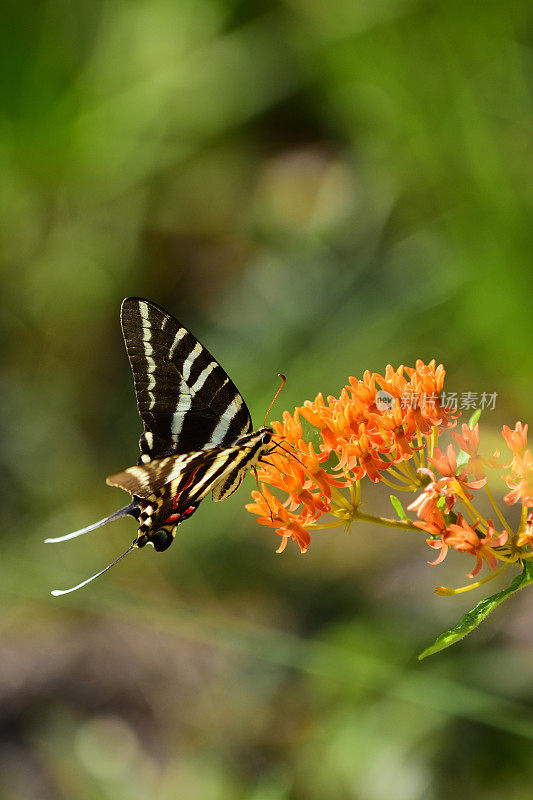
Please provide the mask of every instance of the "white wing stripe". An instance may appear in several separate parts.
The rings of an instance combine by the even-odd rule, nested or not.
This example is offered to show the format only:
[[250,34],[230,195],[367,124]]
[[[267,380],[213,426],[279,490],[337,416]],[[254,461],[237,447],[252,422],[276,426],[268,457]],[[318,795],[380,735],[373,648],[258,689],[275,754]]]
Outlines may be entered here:
[[150,343],[152,333],[151,330],[151,324],[149,318],[149,312],[148,305],[144,302],[139,302],[139,310],[142,320],[142,336],[145,358],[146,358],[149,381],[146,388],[150,399],[150,403],[149,408],[152,409],[155,404],[155,397],[152,391],[155,386],[155,379],[154,374],[156,367],[155,361],[152,357],[153,349]]
[[183,380],[180,389],[180,394],[178,404],[173,416],[171,424],[171,432],[173,437],[178,437],[181,432],[186,414],[187,411],[191,408],[192,398],[190,394],[183,392],[187,392],[187,386]]
[[176,348],[180,341],[183,339],[187,332],[185,328],[180,328],[176,334],[173,342],[169,352],[169,359],[172,359]]
[[233,419],[242,407],[243,400],[239,395],[229,403],[222,416],[218,424],[211,435],[211,441],[215,443],[220,442],[227,431]]
[[203,349],[202,345],[198,341],[193,349],[186,359],[183,366],[182,373],[184,380],[188,381],[192,367],[195,361],[201,353]]
[[[202,479],[194,484],[194,493],[195,495],[199,492],[197,491],[202,489],[205,485],[209,483],[211,476],[219,470],[221,466],[221,461],[227,460],[227,465],[228,469],[231,465],[231,460],[227,455],[222,459],[216,459],[213,464],[205,474]],[[224,473],[223,473],[218,477],[221,479]]]
[[216,362],[212,361],[200,374],[195,383],[192,385],[191,389],[192,393],[197,391],[203,386],[209,375],[217,366]]

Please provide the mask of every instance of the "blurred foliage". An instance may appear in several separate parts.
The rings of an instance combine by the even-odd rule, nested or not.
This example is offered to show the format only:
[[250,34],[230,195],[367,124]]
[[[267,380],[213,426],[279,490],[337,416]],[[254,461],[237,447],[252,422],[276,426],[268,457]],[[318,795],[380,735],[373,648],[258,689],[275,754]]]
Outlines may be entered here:
[[8,0],[3,5],[0,120],[2,269],[0,415],[3,517],[0,796],[7,800],[121,798],[210,800],[435,799],[460,796],[522,800],[531,792],[531,593],[523,592],[462,646],[419,665],[415,654],[464,610],[464,599],[432,596],[436,582],[462,582],[463,563],[430,569],[420,544],[388,530],[317,536],[305,558],[294,547],[275,557],[276,538],[243,511],[252,479],[224,505],[203,504],[166,555],[141,551],[84,591],[62,600],[49,598],[49,588],[73,584],[124,549],[135,533],[130,519],[74,543],[45,548],[42,540],[88,523],[125,502],[103,483],[104,476],[134,462],[139,424],[118,322],[119,301],[126,295],[144,295],[170,309],[213,351],[238,384],[259,424],[282,371],[289,375],[282,402],[288,409],[320,391],[335,393],[349,375],[434,357],[448,366],[448,389],[499,392],[496,410],[483,416],[489,443],[501,422],[528,421],[532,393],[531,332],[533,8],[525,0],[433,3],[428,0],[259,0],[42,0],[27,5]]

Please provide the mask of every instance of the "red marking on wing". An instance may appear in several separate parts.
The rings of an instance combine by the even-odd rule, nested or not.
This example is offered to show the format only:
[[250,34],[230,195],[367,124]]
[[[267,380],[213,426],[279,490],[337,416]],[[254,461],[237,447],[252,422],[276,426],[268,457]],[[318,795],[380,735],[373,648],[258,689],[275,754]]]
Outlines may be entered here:
[[[184,485],[181,490],[172,500],[172,506],[174,509],[177,508],[180,499],[183,493],[191,484],[198,469],[197,467],[191,474],[189,478]],[[167,520],[167,522],[172,522],[178,519],[180,519],[188,515],[194,511],[194,507],[191,507],[181,515],[175,514],[170,516]]]
[[181,495],[191,484],[198,469],[198,468],[193,471],[183,487],[180,493],[175,496],[172,500],[172,504],[173,508],[176,508],[179,502]]

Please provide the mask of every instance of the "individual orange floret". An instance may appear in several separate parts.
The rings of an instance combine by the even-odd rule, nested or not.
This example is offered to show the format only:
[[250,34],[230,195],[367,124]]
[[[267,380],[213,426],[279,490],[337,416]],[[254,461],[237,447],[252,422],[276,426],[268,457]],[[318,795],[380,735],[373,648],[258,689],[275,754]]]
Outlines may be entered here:
[[479,423],[476,423],[472,429],[468,424],[463,423],[461,430],[461,435],[455,432],[450,433],[460,447],[460,449],[472,457],[477,455],[479,447]]
[[335,448],[336,450],[338,429],[335,421],[333,409],[325,404],[323,396],[320,392],[313,402],[307,401],[298,409],[301,416],[314,426],[320,428],[322,440],[321,451],[325,460]]
[[475,529],[480,521],[475,522],[473,528],[459,513],[456,524],[448,525],[448,533],[446,537],[446,544],[459,552],[467,552],[477,558],[475,569],[466,576],[472,578],[481,570],[484,559],[491,570],[495,569],[498,562],[493,548],[502,546],[507,541],[508,535],[507,531],[497,535],[492,522],[489,518],[486,537],[480,538]]
[[306,553],[311,541],[311,536],[305,527],[296,520],[291,520],[285,527],[277,529],[276,533],[282,537],[282,542],[275,552],[279,554],[284,551],[289,539],[296,541],[300,548],[301,553]]
[[258,515],[257,523],[275,528],[286,518],[288,513],[277,497],[272,494],[264,484],[261,484],[261,491],[254,490],[251,492],[254,503],[245,504],[246,511]]
[[276,552],[280,553],[285,549],[288,539],[292,539],[298,543],[301,552],[305,553],[311,541],[311,537],[304,525],[301,517],[290,513],[263,483],[260,491],[253,491],[252,496],[255,502],[244,506],[251,513],[258,514],[258,523],[277,529],[276,533],[284,539]]
[[359,425],[367,422],[369,415],[377,410],[376,403],[376,376],[366,370],[363,376],[363,380],[359,380],[352,376],[349,377],[349,382],[342,390],[340,396],[340,403],[343,409],[347,426],[345,432],[355,433]]
[[437,368],[435,358],[427,366],[420,358],[416,363],[415,369],[407,368],[405,369],[410,374],[412,390],[421,395],[439,394],[442,392],[446,371],[441,363]]
[[517,539],[517,546],[519,547],[528,546],[533,549],[533,511],[530,511],[527,516],[526,523],[523,531],[519,535]]
[[441,487],[446,489],[447,494],[453,493],[455,495],[463,493],[470,500],[474,496],[466,490],[483,488],[487,481],[486,477],[476,481],[468,481],[468,472],[464,470],[457,474],[457,461],[455,452],[453,447],[450,443],[445,454],[439,448],[435,448],[434,456],[428,460],[433,464],[443,477],[443,481],[439,482]]
[[283,411],[283,422],[276,421],[272,423],[272,427],[277,435],[289,443],[294,444],[303,436],[303,432],[302,425],[299,418],[300,409],[296,408],[294,414],[292,415],[287,411]]
[[424,488],[411,504],[407,506],[407,509],[415,512],[419,519],[429,522],[434,519],[435,515],[440,515],[440,511],[437,504],[444,493],[440,484],[440,482],[436,482],[435,476],[430,470],[423,468],[419,468],[417,473],[429,475],[430,481]]
[[447,541],[448,532],[445,519],[441,512],[437,509],[433,509],[428,518],[422,521],[413,522],[415,526],[429,533],[433,536],[437,536],[440,538],[426,539],[427,544],[434,549],[440,549],[440,553],[436,560],[427,564],[436,565],[442,562],[445,558],[448,552],[449,547]]
[[426,365],[418,359],[415,370],[405,368],[410,376],[410,390],[414,398],[413,408],[407,408],[407,415],[412,417],[419,432],[423,435],[429,435],[435,426],[445,430],[456,424],[454,419],[457,415],[441,405],[440,396],[444,384],[445,372],[443,365],[435,366],[435,359]]
[[378,373],[374,373],[372,377],[373,381],[377,383],[381,389],[391,395],[397,401],[394,405],[401,405],[402,398],[404,398],[405,394],[409,389],[409,381],[406,375],[407,368],[402,364],[395,370],[390,364],[386,366],[384,377]]
[[327,499],[331,500],[331,487],[343,487],[347,485],[346,480],[340,480],[335,476],[331,474],[320,466],[320,461],[324,459],[315,452],[312,442],[306,442],[302,439],[297,442],[297,457],[301,462],[310,481],[310,485],[315,484],[324,494]]
[[479,444],[479,423],[476,423],[472,429],[466,424],[462,424],[462,435],[455,432],[450,432],[452,437],[454,438],[461,450],[470,455],[466,468],[467,473],[473,473],[476,480],[482,480],[486,474],[486,467],[494,468],[500,466],[498,460],[500,453],[498,449],[491,458],[487,459],[478,454]]
[[339,460],[339,465],[336,469],[342,469],[353,473],[355,479],[359,480],[366,474],[374,483],[380,480],[380,470],[386,470],[391,466],[391,462],[382,460],[379,456],[379,450],[375,447],[367,433],[364,424],[361,424],[359,428],[359,436],[353,437],[353,441],[340,441],[337,453]]
[[528,425],[523,425],[519,420],[516,424],[514,429],[510,429],[508,426],[504,425],[502,429],[502,434],[509,448],[515,456],[523,457],[527,446],[527,439]]
[[394,463],[411,458],[415,449],[419,448],[414,444],[416,433],[416,426],[407,419],[404,411],[398,404],[389,410],[369,414],[369,422],[374,429],[373,437],[377,444],[381,438],[381,450],[391,457]]
[[526,449],[522,456],[518,455],[514,457],[511,470],[511,474],[503,478],[511,490],[504,498],[504,502],[508,504],[513,504],[521,501],[523,506],[528,507],[533,506],[533,457],[530,449]]

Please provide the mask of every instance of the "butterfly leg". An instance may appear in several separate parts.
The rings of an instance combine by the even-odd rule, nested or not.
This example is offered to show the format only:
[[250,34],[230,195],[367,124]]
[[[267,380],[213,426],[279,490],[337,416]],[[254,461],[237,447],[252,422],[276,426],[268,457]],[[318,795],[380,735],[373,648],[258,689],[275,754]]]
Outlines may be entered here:
[[[258,477],[257,470],[255,466],[251,467],[256,482],[257,488],[260,494],[264,496],[262,492],[261,491],[259,482]],[[274,517],[267,498],[265,498],[266,501],[270,511],[271,521],[274,522]],[[270,463],[265,461],[265,460],[261,458],[260,460],[265,462],[266,463]]]

